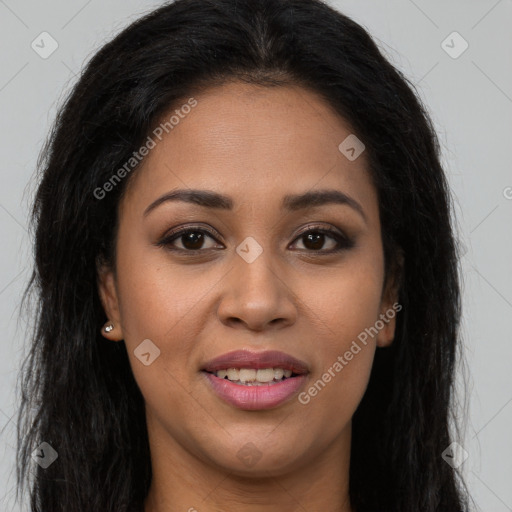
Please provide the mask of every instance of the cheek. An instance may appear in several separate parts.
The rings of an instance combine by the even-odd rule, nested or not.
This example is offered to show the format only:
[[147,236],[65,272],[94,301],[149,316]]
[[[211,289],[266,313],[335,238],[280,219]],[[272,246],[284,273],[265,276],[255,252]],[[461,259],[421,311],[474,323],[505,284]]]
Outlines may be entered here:
[[[161,268],[151,266],[148,261],[147,266],[142,266],[124,283],[122,311],[124,338],[134,377],[140,389],[148,408],[158,417],[163,424],[172,424],[174,429],[180,429],[181,422],[169,422],[169,410],[183,418],[197,416],[197,402],[190,397],[190,378],[194,362],[192,357],[202,328],[200,322],[201,299],[205,292],[198,286],[191,286],[190,279],[180,276],[179,272],[172,273]],[[144,365],[136,354],[142,341],[149,339],[158,349],[158,355],[150,365]]]
[[[337,437],[349,424],[361,401],[367,388],[372,366],[375,349],[375,345],[369,343],[365,345],[359,343],[359,348],[349,342],[339,343],[339,349],[328,356],[325,366],[310,381],[304,391],[298,397],[301,409],[298,416],[312,436],[311,443],[317,449],[322,449],[328,441]],[[322,432],[321,438],[313,434],[317,432]],[[349,353],[350,360],[346,357]]]
[[323,345],[327,351],[343,349],[346,343],[355,338],[366,328],[374,324],[380,312],[383,277],[383,270],[382,261],[377,250],[375,255],[370,251],[361,251],[347,259],[343,264],[328,271],[323,271],[314,275],[303,274],[300,278],[300,289],[296,293],[312,312],[307,314],[315,323],[316,327],[324,333],[324,341]]
[[[368,334],[368,329],[375,324],[378,313],[379,295],[374,287],[348,286],[347,282],[341,291],[332,295],[330,301],[324,298],[320,301],[316,315],[319,319],[317,342],[315,347],[317,364],[306,388],[298,397],[298,401],[303,407],[301,417],[306,418],[311,432],[321,430],[324,439],[331,439],[337,436],[351,420],[366,390],[371,372],[376,346],[375,339]],[[323,441],[318,440],[318,446],[321,447]]]
[[[195,279],[183,269],[164,262],[158,252],[146,247],[137,250],[137,243],[120,243],[121,248],[117,262],[119,279],[118,287],[124,339],[134,376],[147,402],[162,400],[167,403],[177,395],[173,390],[186,384],[192,363],[191,356],[195,346],[194,341],[201,329],[199,311],[206,292],[211,286],[199,277]],[[145,365],[138,356],[144,340],[151,340],[150,349],[150,365]]]
[[351,264],[319,280],[304,283],[304,295],[307,299],[306,303],[311,310],[309,316],[314,323],[315,348],[318,363],[309,385],[299,401],[310,410],[309,420],[322,424],[333,434],[350,420],[365,392],[372,367],[376,344],[376,340],[371,329],[379,318],[383,275],[381,260],[370,253],[366,253],[359,258],[351,260]]
[[119,275],[124,276],[119,281],[119,297],[126,342],[135,343],[139,338],[154,337],[161,340],[171,340],[176,337],[173,333],[182,329],[182,321],[194,314],[194,309],[198,306],[210,287],[207,274],[193,271],[192,267],[169,263],[159,252],[152,249],[142,248],[137,251],[135,242],[128,252],[118,258]]

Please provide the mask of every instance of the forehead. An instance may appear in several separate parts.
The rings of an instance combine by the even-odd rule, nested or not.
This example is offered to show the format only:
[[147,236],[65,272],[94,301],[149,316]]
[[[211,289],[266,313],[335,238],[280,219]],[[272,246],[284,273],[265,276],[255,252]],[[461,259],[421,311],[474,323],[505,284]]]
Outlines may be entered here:
[[335,188],[356,196],[360,202],[376,202],[376,194],[368,172],[365,152],[352,161],[338,148],[343,141],[354,136],[350,127],[323,99],[309,90],[296,86],[265,87],[235,82],[209,89],[193,98],[198,102],[193,108],[180,110],[179,102],[162,120],[167,122],[174,113],[173,126],[164,131],[161,140],[152,135],[156,144],[145,158],[143,164],[131,178],[126,200],[140,204],[142,209],[158,195],[179,188],[199,188],[219,191],[233,197],[235,204],[258,201],[259,206],[280,201],[283,195],[302,192],[315,188]]

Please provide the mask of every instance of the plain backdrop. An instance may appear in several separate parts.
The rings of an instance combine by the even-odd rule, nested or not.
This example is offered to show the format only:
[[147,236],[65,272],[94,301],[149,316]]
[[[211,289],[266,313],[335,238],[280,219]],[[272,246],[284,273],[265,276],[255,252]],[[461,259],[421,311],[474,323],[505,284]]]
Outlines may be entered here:
[[[510,434],[512,423],[512,340],[509,323],[512,318],[512,230],[512,174],[509,154],[512,143],[512,30],[512,1],[370,0],[333,1],[329,3],[367,28],[389,59],[411,80],[430,112],[443,148],[443,160],[455,198],[459,238],[462,245],[464,316],[462,333],[467,364],[469,415],[464,439],[456,439],[470,455],[462,467],[478,509],[487,512],[512,512],[512,442]],[[37,157],[62,99],[74,83],[82,66],[102,44],[141,14],[162,4],[156,1],[98,0],[0,0],[0,93],[2,153],[0,199],[0,319],[2,330],[0,341],[0,510],[19,512],[29,509],[14,504],[15,413],[17,408],[16,380],[27,332],[27,319],[19,316],[20,297],[32,269],[31,242],[27,229],[29,208],[35,187],[34,174]],[[30,45],[46,31],[58,48],[45,60]]]

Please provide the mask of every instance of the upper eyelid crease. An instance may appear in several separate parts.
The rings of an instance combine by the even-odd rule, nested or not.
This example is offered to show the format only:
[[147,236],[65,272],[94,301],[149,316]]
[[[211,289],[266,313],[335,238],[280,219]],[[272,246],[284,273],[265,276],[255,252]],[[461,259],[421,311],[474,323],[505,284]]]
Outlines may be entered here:
[[[354,239],[336,228],[328,228],[317,225],[310,225],[304,230],[297,234],[294,240],[295,241],[311,232],[321,233],[335,241],[339,245],[341,244],[350,247],[354,246]],[[167,245],[179,239],[186,234],[190,232],[200,232],[208,236],[213,239],[215,239],[217,235],[209,230],[201,226],[188,226],[190,227],[179,228],[164,236],[162,240],[155,245]],[[192,250],[186,252],[193,252]]]
[[[332,204],[338,204],[348,206],[358,213],[367,224],[368,220],[363,208],[355,199],[340,191],[332,189],[326,189],[324,190],[311,191],[301,194],[284,196],[281,208],[290,212]],[[191,189],[187,190],[175,190],[165,194],[154,201],[144,211],[143,216],[147,216],[150,212],[162,204],[169,201],[178,201],[185,202],[208,208],[227,210],[232,210],[234,205],[233,200],[229,197],[212,191]]]

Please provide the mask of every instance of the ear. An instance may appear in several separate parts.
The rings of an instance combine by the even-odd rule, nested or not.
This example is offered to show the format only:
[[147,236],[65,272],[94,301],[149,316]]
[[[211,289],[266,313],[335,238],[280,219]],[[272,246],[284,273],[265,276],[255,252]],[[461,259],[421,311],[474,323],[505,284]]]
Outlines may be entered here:
[[117,288],[113,269],[104,264],[97,264],[97,281],[98,291],[102,305],[109,322],[113,324],[113,329],[108,333],[102,327],[101,333],[104,337],[112,341],[119,341],[123,339],[123,334]]
[[397,256],[397,262],[391,270],[382,294],[380,314],[379,319],[383,323],[383,328],[378,331],[376,342],[378,347],[387,347],[391,345],[394,339],[396,326],[396,317],[398,313],[402,308],[402,305],[398,303],[399,291],[404,262],[403,251],[400,249]]

